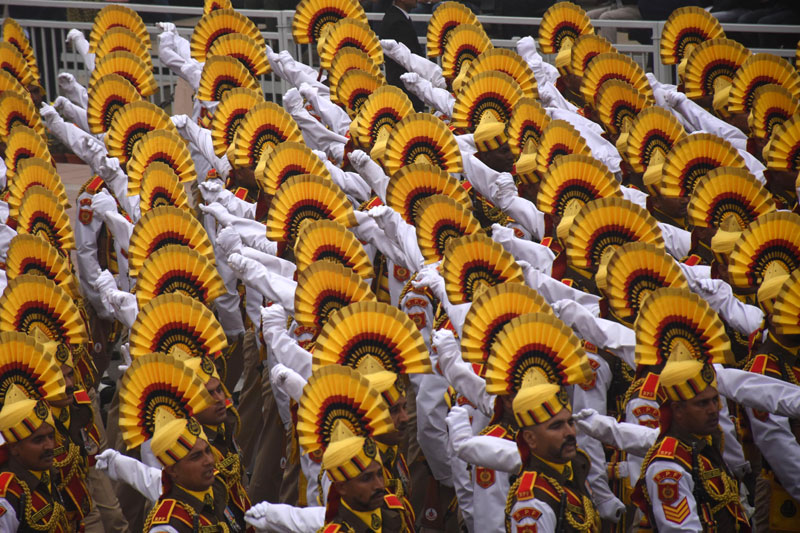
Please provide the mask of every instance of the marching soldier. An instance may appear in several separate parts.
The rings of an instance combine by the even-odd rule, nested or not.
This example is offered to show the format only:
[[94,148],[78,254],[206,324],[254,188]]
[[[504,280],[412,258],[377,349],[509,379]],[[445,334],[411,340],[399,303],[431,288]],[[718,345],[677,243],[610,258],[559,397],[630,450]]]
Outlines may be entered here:
[[717,390],[716,374],[712,366],[696,360],[668,361],[660,375],[661,419],[661,435],[646,456],[642,469],[642,476],[634,489],[633,500],[644,513],[646,526],[661,533],[673,531],[750,531],[749,523],[740,503],[738,483],[729,471],[722,458],[719,422],[720,400]]

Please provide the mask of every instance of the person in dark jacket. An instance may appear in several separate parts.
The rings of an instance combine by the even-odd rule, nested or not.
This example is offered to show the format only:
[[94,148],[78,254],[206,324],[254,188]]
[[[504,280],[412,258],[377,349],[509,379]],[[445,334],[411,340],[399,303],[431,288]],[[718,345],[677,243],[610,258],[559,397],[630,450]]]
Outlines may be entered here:
[[[409,12],[417,6],[417,0],[395,0],[391,5],[387,7],[385,15],[378,29],[378,34],[381,39],[392,39],[407,46],[411,52],[424,57],[425,54],[419,42],[417,34],[409,17]],[[423,103],[414,95],[406,90],[399,76],[406,72],[402,66],[387,57],[385,61],[387,82],[406,91],[416,111],[422,111],[424,107]]]

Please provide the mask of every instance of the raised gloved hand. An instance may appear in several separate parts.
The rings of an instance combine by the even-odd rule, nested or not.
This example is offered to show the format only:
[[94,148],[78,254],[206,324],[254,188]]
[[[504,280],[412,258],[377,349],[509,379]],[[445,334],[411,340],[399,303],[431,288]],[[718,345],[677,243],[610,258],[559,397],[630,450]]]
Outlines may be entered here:
[[268,517],[272,516],[272,503],[264,501],[253,505],[245,512],[245,519],[246,523],[251,526],[260,531],[266,531],[269,527]]
[[490,194],[493,200],[501,210],[507,209],[513,200],[518,194],[517,187],[511,174],[503,172],[498,174],[495,180],[490,183]]
[[437,361],[443,372],[453,361],[457,361],[461,359],[461,353],[460,346],[451,330],[447,329],[438,329],[433,332],[432,337],[432,346],[438,355]]
[[95,456],[95,463],[94,468],[98,470],[104,471],[108,471],[118,456],[121,455],[118,451],[109,448],[100,453]]
[[218,201],[223,190],[225,190],[222,181],[217,179],[209,179],[199,184],[201,194],[206,204],[211,204]]
[[572,417],[576,422],[585,420],[592,416],[597,414],[596,410],[592,408],[585,408],[576,413],[573,413]]
[[366,153],[359,149],[357,149],[352,151],[349,155],[349,159],[351,163],[356,169],[360,173],[361,168],[365,167],[371,160],[371,157]]
[[107,270],[97,271],[94,277],[94,287],[102,294],[102,293],[114,290],[119,290],[115,279],[111,272]]
[[399,48],[399,45],[396,40],[392,39],[380,39],[380,44],[385,54],[391,56],[393,52]]
[[316,89],[307,83],[303,82],[298,89],[300,94],[305,100],[309,101],[314,98],[319,97]]
[[66,43],[72,45],[76,39],[85,38],[83,32],[74,28],[69,30],[65,40]]
[[55,118],[60,116],[59,115],[55,107],[43,102],[40,107],[40,114],[42,119],[46,122]]
[[267,307],[261,307],[261,323],[262,331],[266,339],[268,331],[275,329],[281,329],[285,330],[287,325],[287,315],[285,310],[280,304],[274,304]]
[[303,98],[301,94],[297,88],[291,88],[284,94],[283,99],[283,105],[286,110],[291,114],[296,113],[302,110],[304,106],[303,103]]
[[280,363],[276,363],[270,371],[271,380],[280,388],[286,392],[294,401],[299,401],[303,393],[303,390],[307,382],[296,372],[290,368]]
[[532,36],[526,36],[520,39],[519,39],[516,45],[517,52],[523,57],[525,57],[530,54],[534,54],[537,53],[537,50],[535,42]]
[[413,288],[422,288],[426,287],[430,289],[434,296],[441,301],[449,301],[447,297],[444,280],[437,270],[439,263],[437,262],[423,267],[412,281]]
[[464,442],[474,436],[472,430],[467,409],[461,406],[456,405],[451,408],[446,417],[446,422],[451,443],[456,453],[460,449]]
[[[328,156],[327,153],[321,150],[315,150],[317,149],[311,151],[324,163],[330,160]],[[352,158],[351,161],[352,163]]]
[[216,243],[219,249],[226,258],[235,253],[240,254],[242,253],[243,243],[239,234],[233,227],[227,227],[219,231],[216,239]]
[[607,342],[606,336],[602,329],[600,328],[591,312],[583,306],[571,300],[560,300],[550,304],[555,315],[559,318],[568,326],[574,329],[580,337],[602,348],[606,346]]
[[105,213],[111,212],[113,213],[117,213],[117,205],[115,199],[105,190],[101,190],[92,197],[91,206],[94,213],[102,219]]
[[418,82],[420,78],[419,74],[412,72],[408,72],[401,75],[400,78],[401,80],[407,87],[414,84]]
[[184,114],[180,114],[171,116],[171,120],[177,129],[181,129],[185,128],[189,120],[188,116]]
[[163,32],[175,32],[176,30],[176,26],[174,23],[170,22],[157,22],[155,25]]
[[200,203],[198,206],[203,213],[213,216],[220,225],[224,227],[230,226],[237,218],[232,215],[219,203],[214,202],[206,205]]

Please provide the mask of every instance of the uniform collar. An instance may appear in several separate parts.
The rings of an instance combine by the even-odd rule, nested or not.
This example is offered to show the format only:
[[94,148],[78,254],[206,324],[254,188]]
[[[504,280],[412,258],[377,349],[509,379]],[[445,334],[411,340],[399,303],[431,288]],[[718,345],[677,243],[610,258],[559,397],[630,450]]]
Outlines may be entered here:
[[566,480],[572,480],[574,476],[574,473],[571,460],[566,463],[556,463],[548,461],[535,454],[532,454],[535,458],[551,468],[563,476]]
[[214,500],[213,487],[209,487],[206,491],[192,491],[182,486],[178,485],[177,486],[179,489],[191,496],[200,502],[204,505],[213,508],[214,506]]
[[342,498],[341,503],[345,508],[362,522],[372,531],[376,533],[381,533],[382,527],[381,509],[380,508],[370,511],[362,512],[353,510]]

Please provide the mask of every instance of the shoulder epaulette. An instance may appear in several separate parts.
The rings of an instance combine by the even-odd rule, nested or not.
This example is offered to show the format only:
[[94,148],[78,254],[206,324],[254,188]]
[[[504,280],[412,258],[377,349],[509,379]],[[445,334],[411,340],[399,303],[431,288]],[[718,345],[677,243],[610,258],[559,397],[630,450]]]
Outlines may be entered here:
[[331,523],[323,527],[320,531],[323,533],[337,533],[341,530],[341,526],[340,525],[335,523]]
[[77,389],[73,395],[76,403],[80,405],[84,405],[91,404],[91,399],[85,389]]
[[174,518],[179,520],[190,527],[193,527],[193,520],[191,515],[182,507],[177,504],[177,500],[173,499],[164,499],[159,503],[151,521],[151,525],[163,524],[167,524]]
[[387,506],[391,509],[405,509],[402,502],[397,496],[390,494],[384,495],[384,501]]
[[699,255],[693,254],[689,256],[688,256],[683,263],[688,266],[695,266],[702,263],[702,259]]
[[503,426],[498,424],[494,424],[486,427],[480,433],[480,435],[483,435],[500,438],[506,438],[508,434],[506,430]]
[[560,496],[559,492],[550,480],[549,480],[543,476],[538,476],[535,483],[534,488],[547,494],[547,495],[555,500],[559,500]]
[[765,375],[769,375],[771,374],[780,377],[782,374],[780,369],[772,358],[767,354],[757,354],[754,358],[750,367],[750,372]]
[[663,439],[655,453],[652,457],[652,460],[661,459],[673,460],[678,462],[690,469],[692,464],[691,452],[677,439],[673,437],[668,436]]
[[86,192],[93,195],[100,191],[105,185],[104,180],[99,176],[95,175],[86,183],[83,189]]
[[518,501],[526,501],[534,498],[534,486],[536,485],[537,477],[537,473],[534,471],[524,471],[520,477],[519,483],[516,492],[516,497]]
[[247,199],[249,192],[246,188],[242,187],[238,187],[233,193],[238,199],[243,200],[243,201]]
[[19,484],[15,483],[15,475],[11,472],[2,472],[0,475],[0,497],[5,498],[6,494],[11,493],[18,497],[22,492],[21,490],[17,491],[13,488]]
[[657,395],[659,379],[659,375],[651,372],[645,378],[640,390],[639,397],[643,399],[657,401]]

